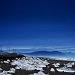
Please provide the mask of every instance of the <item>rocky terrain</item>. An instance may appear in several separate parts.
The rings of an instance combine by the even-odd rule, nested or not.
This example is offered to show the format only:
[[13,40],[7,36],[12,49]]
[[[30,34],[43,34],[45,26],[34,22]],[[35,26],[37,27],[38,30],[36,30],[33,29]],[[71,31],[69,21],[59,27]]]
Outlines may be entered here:
[[20,55],[13,53],[9,53],[5,54],[0,54],[0,75],[75,75],[75,61],[61,60],[57,60],[48,58],[38,57],[33,57]]

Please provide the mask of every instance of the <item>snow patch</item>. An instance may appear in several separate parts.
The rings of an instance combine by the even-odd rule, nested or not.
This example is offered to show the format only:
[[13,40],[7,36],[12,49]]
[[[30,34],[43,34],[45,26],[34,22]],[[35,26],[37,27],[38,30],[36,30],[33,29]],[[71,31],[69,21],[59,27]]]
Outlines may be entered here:
[[48,75],[50,74],[46,74],[41,71],[37,72],[39,73],[29,74],[32,75]]
[[63,72],[74,73],[75,71],[75,70],[70,69],[72,68],[63,67],[61,68],[57,68],[58,73],[59,72]]
[[55,63],[51,65],[54,65],[54,67],[59,67],[60,63]]
[[50,72],[51,70],[51,72],[55,72],[54,68],[51,68]]
[[32,57],[25,57],[27,58],[23,57],[22,59],[18,59],[13,61],[11,64],[12,65],[18,65],[14,68],[16,69],[29,70],[36,70],[34,69],[39,70],[44,70],[41,68],[46,67],[46,65],[50,64],[46,61],[48,60],[43,60],[38,58]]

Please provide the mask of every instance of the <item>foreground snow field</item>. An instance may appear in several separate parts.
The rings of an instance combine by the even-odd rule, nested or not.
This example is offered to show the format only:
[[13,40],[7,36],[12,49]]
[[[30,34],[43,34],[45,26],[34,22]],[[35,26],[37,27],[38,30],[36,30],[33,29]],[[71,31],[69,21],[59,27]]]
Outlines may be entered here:
[[[25,56],[25,57],[20,58],[16,58],[12,60],[6,59],[8,60],[0,61],[0,75],[59,75],[57,74],[62,75],[64,72],[65,74],[66,75],[72,75],[73,74],[74,75],[75,73],[75,62],[70,62],[70,61],[68,62],[62,61],[62,64],[59,59],[59,61],[55,60],[51,60],[48,58],[47,60],[46,58],[34,57]],[[4,69],[4,67],[8,68],[9,66],[9,69]],[[60,73],[62,74],[59,74]]]
[[14,68],[16,69],[29,70],[36,70],[34,69],[39,70],[44,70],[41,68],[46,67],[46,65],[50,64],[46,61],[48,60],[42,60],[38,58],[36,58],[32,57],[34,58],[28,57],[25,58],[24,56],[24,58],[16,60],[15,60],[10,64],[13,65],[18,65]]

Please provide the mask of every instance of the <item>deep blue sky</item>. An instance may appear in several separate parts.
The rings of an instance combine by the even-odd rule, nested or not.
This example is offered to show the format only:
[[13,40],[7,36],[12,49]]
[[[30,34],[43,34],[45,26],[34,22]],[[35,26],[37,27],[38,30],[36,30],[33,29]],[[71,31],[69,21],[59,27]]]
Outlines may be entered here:
[[45,46],[43,45],[47,46],[45,45],[52,46],[57,46],[55,45],[60,46],[60,45],[63,46],[74,46],[75,44],[75,1],[73,0],[0,0],[0,45],[2,46],[19,45],[17,46],[22,45],[28,45],[32,46],[31,45],[35,46],[40,45]]

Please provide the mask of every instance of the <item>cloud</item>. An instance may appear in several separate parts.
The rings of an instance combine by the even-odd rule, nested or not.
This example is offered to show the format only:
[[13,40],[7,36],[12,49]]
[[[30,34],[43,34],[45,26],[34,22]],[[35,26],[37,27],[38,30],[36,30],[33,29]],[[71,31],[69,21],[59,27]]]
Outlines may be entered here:
[[13,46],[15,47],[11,46],[13,47],[1,47],[0,49],[5,50],[20,49],[25,50],[34,50],[32,51],[38,50],[42,50],[55,51],[68,51],[75,50],[75,47],[62,47],[58,46],[60,47],[50,46]]

